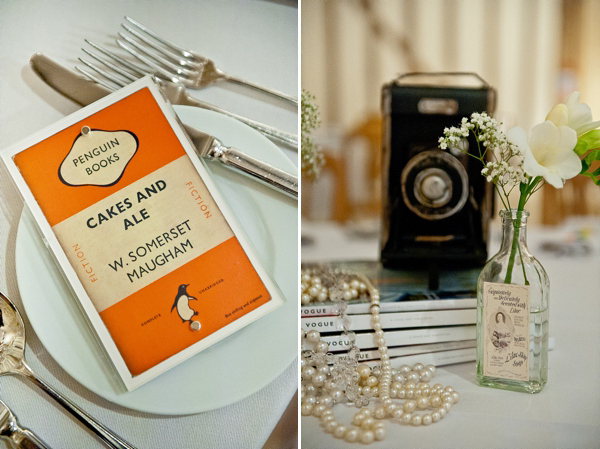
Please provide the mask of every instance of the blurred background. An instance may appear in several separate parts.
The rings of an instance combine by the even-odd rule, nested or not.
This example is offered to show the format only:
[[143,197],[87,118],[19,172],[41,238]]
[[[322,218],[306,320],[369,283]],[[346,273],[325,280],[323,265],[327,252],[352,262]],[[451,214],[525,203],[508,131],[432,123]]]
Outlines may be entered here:
[[[529,131],[532,125],[542,122],[551,108],[573,90],[581,91],[581,99],[591,107],[595,120],[600,119],[600,85],[597,81],[600,70],[600,2],[596,0],[329,0],[325,1],[302,1],[301,6],[302,88],[313,94],[320,113],[320,125],[311,135],[324,151],[325,164],[318,179],[302,181],[302,227],[309,240],[312,225],[318,222],[322,236],[325,224],[371,235],[378,234],[381,212],[381,88],[402,73],[419,71],[448,71],[475,72],[497,90],[495,117],[504,123],[504,131],[517,124]],[[556,225],[573,215],[600,215],[600,188],[584,177],[576,177],[559,190],[547,185],[528,202],[532,225]],[[303,250],[303,258],[311,253]]]

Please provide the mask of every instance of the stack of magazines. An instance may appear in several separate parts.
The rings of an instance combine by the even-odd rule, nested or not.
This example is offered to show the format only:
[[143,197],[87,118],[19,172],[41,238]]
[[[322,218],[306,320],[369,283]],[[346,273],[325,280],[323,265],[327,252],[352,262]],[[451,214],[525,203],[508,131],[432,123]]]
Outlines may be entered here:
[[[476,280],[481,269],[441,272],[439,289],[435,291],[428,290],[428,272],[396,271],[383,268],[379,263],[372,262],[356,263],[338,264],[334,267],[365,275],[380,292],[380,315],[392,366],[411,365],[417,362],[439,366],[475,360],[476,332]],[[342,331],[338,314],[339,305],[329,301],[317,302],[301,306],[301,325],[304,330],[317,330],[328,344],[330,353],[344,356],[352,343]],[[360,350],[359,361],[373,366],[379,364],[379,355],[374,343],[369,301],[357,299],[346,302],[348,330],[355,332],[355,344]]]

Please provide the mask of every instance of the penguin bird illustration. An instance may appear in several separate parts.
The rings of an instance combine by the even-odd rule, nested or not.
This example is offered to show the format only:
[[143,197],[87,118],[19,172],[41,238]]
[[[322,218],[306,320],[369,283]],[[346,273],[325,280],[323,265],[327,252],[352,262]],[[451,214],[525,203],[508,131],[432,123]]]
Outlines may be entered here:
[[187,321],[192,322],[192,318],[199,313],[193,309],[189,305],[189,301],[193,300],[197,300],[197,298],[192,296],[187,293],[187,288],[190,284],[181,284],[178,289],[177,296],[176,294],[175,300],[171,309],[171,313],[175,308],[179,316],[184,324]]

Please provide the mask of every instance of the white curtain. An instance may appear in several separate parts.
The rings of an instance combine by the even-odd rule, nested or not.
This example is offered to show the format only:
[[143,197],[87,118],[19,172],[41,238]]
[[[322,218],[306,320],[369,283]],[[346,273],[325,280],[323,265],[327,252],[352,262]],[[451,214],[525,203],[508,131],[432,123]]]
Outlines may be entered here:
[[547,112],[558,99],[559,90],[561,27],[561,2],[557,0],[373,0],[365,2],[357,0],[303,0],[302,5],[302,87],[316,95],[321,110],[323,123],[336,125],[346,129],[359,123],[367,114],[378,112],[381,86],[401,73],[409,71],[474,71],[498,90],[497,115],[509,126],[516,123],[528,127],[544,119]]
[[[591,106],[596,120],[600,118],[600,85],[597,81],[600,71],[600,1],[591,0],[303,0],[301,4],[301,23],[302,87],[315,95],[321,114],[321,133],[331,140],[331,136],[342,136],[350,129],[380,111],[381,87],[402,73],[413,71],[475,71],[498,91],[495,116],[503,122],[505,130],[517,124],[527,129],[543,120],[550,108],[573,90],[580,90],[583,100]],[[593,212],[600,213],[600,202],[597,187],[590,183],[588,201]],[[539,220],[542,194],[533,197],[528,205],[534,221]]]

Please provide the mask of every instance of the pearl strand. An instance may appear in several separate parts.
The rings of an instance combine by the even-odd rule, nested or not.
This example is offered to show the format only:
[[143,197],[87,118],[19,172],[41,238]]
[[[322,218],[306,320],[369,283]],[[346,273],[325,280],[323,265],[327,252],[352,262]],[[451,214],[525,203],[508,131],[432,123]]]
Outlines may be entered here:
[[[374,332],[374,341],[380,356],[381,366],[371,369],[367,364],[361,364],[356,367],[354,377],[358,383],[358,395],[368,398],[379,397],[379,404],[372,410],[364,406],[354,416],[352,423],[355,427],[342,425],[335,419],[332,408],[335,404],[341,402],[345,394],[333,380],[329,379],[331,370],[327,363],[328,344],[320,338],[320,334],[317,330],[301,331],[302,343],[312,345],[314,351],[304,351],[301,363],[302,380],[301,395],[301,414],[305,416],[312,415],[319,418],[325,431],[348,442],[359,442],[366,444],[384,439],[386,433],[384,424],[381,420],[389,418],[402,424],[417,426],[427,426],[440,421],[459,400],[460,396],[450,385],[444,388],[441,384],[429,385],[436,373],[436,366],[418,363],[413,366],[403,365],[397,370],[391,368],[391,363],[381,323],[378,291],[370,285],[366,285],[371,301],[371,322]],[[403,398],[404,402],[401,407],[392,400]],[[314,285],[313,279],[302,279]]]
[[337,270],[332,273],[336,276],[342,278],[342,282],[335,285],[326,286],[326,283],[319,274],[319,270],[313,269],[303,269],[301,275],[301,305],[307,305],[314,302],[323,302],[331,299],[335,289],[341,290],[340,295],[341,299],[348,301],[354,299],[365,298],[368,288],[365,282],[362,282],[358,279],[350,279],[351,275],[341,270]]

